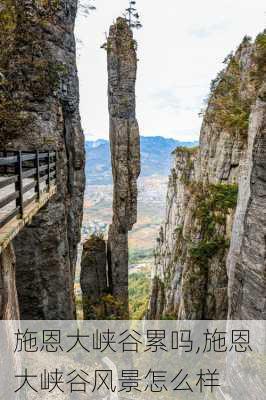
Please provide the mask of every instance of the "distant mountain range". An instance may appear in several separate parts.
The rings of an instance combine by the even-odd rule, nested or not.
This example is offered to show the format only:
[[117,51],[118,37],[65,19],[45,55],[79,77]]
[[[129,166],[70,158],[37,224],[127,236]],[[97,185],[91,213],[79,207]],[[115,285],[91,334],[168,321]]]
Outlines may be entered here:
[[[141,146],[141,176],[156,176],[154,175],[168,176],[171,168],[171,152],[177,147],[192,147],[198,145],[198,142],[185,142],[164,138],[159,136],[149,137],[141,136],[140,142]],[[95,141],[85,141],[86,153],[86,170],[87,184],[92,185],[104,185],[112,183],[112,177],[109,141],[107,140],[100,139]]]

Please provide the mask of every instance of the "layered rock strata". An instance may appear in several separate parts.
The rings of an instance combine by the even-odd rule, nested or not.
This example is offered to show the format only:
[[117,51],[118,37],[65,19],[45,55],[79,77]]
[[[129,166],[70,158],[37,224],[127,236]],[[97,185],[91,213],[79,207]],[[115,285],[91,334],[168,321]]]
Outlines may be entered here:
[[81,264],[81,269],[80,282],[82,291],[83,309],[83,313],[84,319],[98,319],[97,310],[101,315],[106,313],[100,308],[104,305],[103,298],[107,295],[108,291],[107,266],[106,245],[105,240],[100,237],[93,236],[84,243]]
[[125,19],[119,17],[115,24],[111,26],[107,44],[108,72],[108,90],[110,125],[110,137],[113,183],[113,216],[108,235],[108,250],[109,280],[111,293],[123,306],[126,317],[128,304],[128,232],[133,226],[137,219],[137,181],[140,171],[140,141],[138,124],[135,113],[135,88],[137,67],[136,44],[133,38],[133,34]]
[[80,126],[78,81],[76,68],[75,41],[73,32],[77,6],[77,0],[59,0],[54,2],[34,1],[6,1],[1,6],[0,42],[2,51],[0,63],[1,97],[0,113],[1,123],[0,140],[1,148],[10,149],[44,150],[53,149],[58,150],[57,171],[57,194],[38,214],[33,220],[13,241],[16,257],[16,269],[17,289],[21,319],[72,319],[75,314],[73,294],[75,266],[83,211],[84,171],[84,153],[83,134]]
[[177,149],[174,154],[174,165],[169,180],[165,222],[161,229],[155,252],[155,264],[151,297],[147,317],[152,319],[165,317],[179,319],[264,319],[266,303],[265,258],[265,231],[266,227],[264,178],[266,173],[265,164],[265,117],[266,35],[265,31],[257,37],[253,44],[246,36],[234,55],[230,55],[225,61],[226,67],[211,84],[211,92],[202,125],[198,149]]

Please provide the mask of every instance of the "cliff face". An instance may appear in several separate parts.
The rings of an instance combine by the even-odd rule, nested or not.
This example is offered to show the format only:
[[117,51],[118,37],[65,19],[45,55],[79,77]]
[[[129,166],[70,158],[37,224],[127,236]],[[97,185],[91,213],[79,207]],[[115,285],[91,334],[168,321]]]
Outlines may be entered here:
[[266,226],[266,184],[265,180],[266,168],[265,150],[266,146],[266,86],[264,84],[252,109],[250,117],[246,163],[242,163],[239,179],[239,193],[237,209],[233,227],[232,238],[229,255],[227,261],[227,265],[229,276],[229,319],[266,319],[266,273],[265,258],[266,248],[265,244]]
[[9,149],[45,150],[54,149],[58,150],[57,177],[58,193],[38,214],[29,225],[13,240],[16,257],[16,274],[18,295],[21,318],[32,319],[72,319],[74,315],[73,282],[78,243],[80,239],[80,230],[83,206],[84,176],[84,154],[83,135],[80,124],[78,82],[75,60],[75,43],[73,31],[77,7],[77,0],[60,0],[51,2],[37,1],[24,1],[23,3],[10,0],[1,5],[0,44],[3,51],[0,59],[1,99],[0,111],[1,125],[0,140],[2,148]]
[[107,45],[108,69],[108,89],[110,124],[110,137],[113,183],[113,217],[108,236],[108,257],[111,292],[127,309],[128,299],[128,231],[131,230],[137,218],[137,181],[140,171],[140,142],[138,125],[135,114],[135,87],[137,66],[136,47],[132,32],[124,18],[118,18],[116,23],[111,27]]
[[0,256],[0,320],[19,320],[20,318],[18,303],[17,293],[16,288],[15,265],[15,257],[13,249],[10,244],[3,252]]
[[266,227],[265,210],[265,193],[263,177],[265,173],[264,149],[265,125],[265,82],[266,34],[259,35],[254,44],[246,37],[234,56],[227,57],[225,68],[212,83],[210,95],[201,130],[199,148],[193,150],[185,149],[176,149],[174,156],[174,164],[169,181],[165,222],[161,229],[155,252],[155,264],[151,297],[147,318],[160,318],[165,317],[185,319],[226,319],[227,315],[231,318],[265,318],[265,231]]
[[104,310],[100,310],[104,303],[103,298],[108,294],[107,268],[106,245],[104,238],[93,236],[84,243],[81,264],[81,270],[80,283],[82,291],[83,311],[84,319],[99,319],[99,312],[104,316]]

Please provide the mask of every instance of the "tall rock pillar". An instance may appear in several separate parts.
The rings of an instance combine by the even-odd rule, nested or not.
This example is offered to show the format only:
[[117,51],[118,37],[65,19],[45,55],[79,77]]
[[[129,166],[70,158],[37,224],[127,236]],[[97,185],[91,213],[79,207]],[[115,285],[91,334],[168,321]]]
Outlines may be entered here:
[[140,141],[138,124],[135,113],[135,89],[137,65],[136,46],[132,31],[124,18],[118,18],[115,24],[111,26],[107,44],[108,72],[108,90],[110,125],[110,139],[113,181],[113,219],[109,229],[108,244],[109,282],[112,295],[123,305],[123,317],[127,316],[128,304],[128,233],[132,228],[137,219],[137,179],[140,173]]

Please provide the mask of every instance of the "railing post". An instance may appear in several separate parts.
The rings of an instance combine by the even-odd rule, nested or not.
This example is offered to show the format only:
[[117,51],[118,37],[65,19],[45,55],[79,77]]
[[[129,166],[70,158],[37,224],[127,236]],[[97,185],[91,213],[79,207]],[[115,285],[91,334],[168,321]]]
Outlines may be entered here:
[[50,192],[50,152],[48,149],[48,183],[47,181],[48,185],[48,192]]
[[16,200],[16,207],[19,207],[21,217],[22,219],[24,215],[23,202],[23,177],[22,158],[22,153],[21,151],[17,151],[17,154],[16,173],[18,177],[17,181],[15,185],[16,191],[20,192],[19,193],[19,197]]
[[36,188],[37,198],[39,201],[40,197],[40,172],[39,167],[40,169],[39,156],[39,152],[40,151],[36,150],[36,158],[35,162],[36,168],[36,179],[37,183]]

